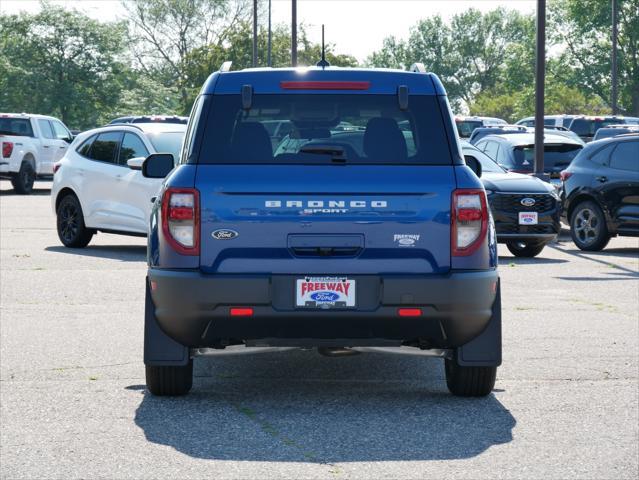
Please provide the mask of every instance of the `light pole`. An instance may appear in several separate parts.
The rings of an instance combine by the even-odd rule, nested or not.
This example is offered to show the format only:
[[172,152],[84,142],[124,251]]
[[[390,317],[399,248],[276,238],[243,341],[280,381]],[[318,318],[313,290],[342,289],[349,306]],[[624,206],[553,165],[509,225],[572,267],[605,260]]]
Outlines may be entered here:
[[618,88],[617,65],[617,55],[618,33],[618,5],[617,0],[612,0],[612,48],[611,71],[611,100],[613,115],[618,114]]
[[252,66],[257,68],[258,60],[258,56],[257,37],[258,33],[257,32],[258,27],[257,24],[257,0],[253,0],[253,36],[252,59]]
[[291,43],[291,58],[292,66],[295,67],[297,66],[297,0],[292,0],[292,20]]
[[268,7],[268,32],[267,55],[267,66],[271,67],[272,65],[271,53],[272,47],[272,37],[271,14],[271,0],[269,0]]
[[534,143],[534,174],[541,178],[545,178],[544,171],[544,103],[545,63],[545,36],[546,4],[546,0],[537,0],[536,39],[536,64],[535,87],[535,124]]

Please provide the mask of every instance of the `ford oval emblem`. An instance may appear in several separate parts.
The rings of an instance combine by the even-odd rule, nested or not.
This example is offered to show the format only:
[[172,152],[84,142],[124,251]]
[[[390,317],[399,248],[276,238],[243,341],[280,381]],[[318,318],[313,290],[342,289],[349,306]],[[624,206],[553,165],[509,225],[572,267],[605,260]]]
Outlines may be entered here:
[[333,302],[339,299],[339,295],[337,293],[326,291],[319,292],[315,292],[310,295],[311,299],[317,302]]
[[220,229],[212,232],[212,237],[217,240],[228,240],[236,238],[239,234],[239,233],[233,230],[227,229]]
[[536,202],[535,199],[529,197],[525,197],[527,198],[524,198],[520,201],[521,205],[525,206],[526,207],[530,207],[534,206]]

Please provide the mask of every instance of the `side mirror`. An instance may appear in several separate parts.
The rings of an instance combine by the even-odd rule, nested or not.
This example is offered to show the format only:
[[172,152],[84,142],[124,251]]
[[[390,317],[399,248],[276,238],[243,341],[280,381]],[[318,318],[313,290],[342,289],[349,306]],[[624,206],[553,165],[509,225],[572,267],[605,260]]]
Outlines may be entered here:
[[145,159],[144,157],[136,157],[128,160],[127,159],[127,164],[130,169],[135,170],[142,170],[142,166]]
[[152,154],[147,157],[142,164],[142,173],[145,178],[165,178],[174,167],[174,158],[172,154],[160,153]]
[[466,165],[470,167],[477,176],[477,177],[481,177],[482,173],[482,169],[481,164],[476,158],[470,155],[466,155],[464,156],[466,164]]

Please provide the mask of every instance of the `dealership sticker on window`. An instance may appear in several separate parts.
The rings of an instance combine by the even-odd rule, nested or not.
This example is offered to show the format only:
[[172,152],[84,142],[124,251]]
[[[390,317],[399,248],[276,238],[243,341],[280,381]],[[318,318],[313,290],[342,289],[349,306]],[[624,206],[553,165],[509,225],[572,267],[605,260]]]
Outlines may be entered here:
[[522,225],[537,225],[538,223],[538,212],[519,212],[519,224]]
[[296,307],[318,308],[325,309],[334,308],[355,307],[355,280],[341,277],[308,277],[296,280]]

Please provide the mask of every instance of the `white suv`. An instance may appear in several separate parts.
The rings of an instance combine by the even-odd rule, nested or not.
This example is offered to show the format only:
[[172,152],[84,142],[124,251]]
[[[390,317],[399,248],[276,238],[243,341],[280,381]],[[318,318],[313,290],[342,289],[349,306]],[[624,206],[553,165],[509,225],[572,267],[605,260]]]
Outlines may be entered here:
[[148,155],[155,153],[171,153],[177,162],[187,125],[180,124],[123,124],[103,127],[81,133],[75,140],[64,157],[54,166],[54,178],[51,194],[52,207],[57,216],[57,229],[60,240],[66,247],[77,248],[85,247],[97,231],[142,236],[147,234],[152,202],[159,190],[163,179],[144,178],[141,171],[142,163]]
[[63,157],[73,138],[67,127],[59,120],[53,117],[32,114],[0,113],[0,177],[10,179],[16,193],[23,194],[31,193],[36,176],[49,176],[53,174],[53,164]]

